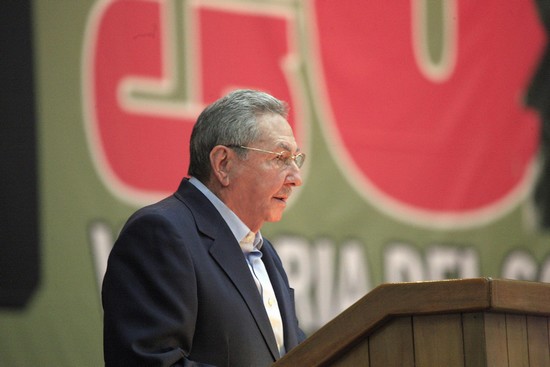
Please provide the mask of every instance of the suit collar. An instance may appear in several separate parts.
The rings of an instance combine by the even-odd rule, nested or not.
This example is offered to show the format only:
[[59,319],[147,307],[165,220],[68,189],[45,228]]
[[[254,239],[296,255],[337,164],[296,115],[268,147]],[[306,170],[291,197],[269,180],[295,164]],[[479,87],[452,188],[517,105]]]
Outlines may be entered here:
[[175,195],[175,197],[181,201],[190,209],[194,216],[199,231],[211,238],[215,238],[219,229],[222,229],[227,226],[219,214],[214,206],[196,187],[189,183],[187,178],[184,178],[181,182]]

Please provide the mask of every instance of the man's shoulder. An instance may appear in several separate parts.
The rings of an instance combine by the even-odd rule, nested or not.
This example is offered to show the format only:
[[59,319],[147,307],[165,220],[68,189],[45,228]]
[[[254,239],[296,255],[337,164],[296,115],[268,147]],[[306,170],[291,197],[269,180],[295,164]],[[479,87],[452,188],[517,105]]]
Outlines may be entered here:
[[138,209],[128,218],[127,225],[135,222],[152,221],[180,221],[193,218],[192,209],[182,200],[173,195],[172,195],[161,200]]
[[180,212],[184,211],[192,212],[194,209],[193,201],[200,200],[202,195],[195,187],[184,180],[176,192],[154,203],[152,203],[141,208],[136,211],[133,216],[152,215],[171,215],[176,213],[181,214]]

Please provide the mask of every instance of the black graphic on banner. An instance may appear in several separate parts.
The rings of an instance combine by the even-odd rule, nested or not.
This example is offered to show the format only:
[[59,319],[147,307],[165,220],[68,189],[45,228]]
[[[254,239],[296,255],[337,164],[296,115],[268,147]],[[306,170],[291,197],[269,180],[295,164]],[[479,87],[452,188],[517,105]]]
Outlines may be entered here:
[[37,288],[40,270],[38,193],[37,187],[36,128],[35,101],[33,83],[32,34],[31,7],[29,1],[3,2],[0,8],[0,31],[6,37],[2,37],[0,65],[0,80],[2,87],[1,109],[2,131],[0,135],[0,171],[2,175],[0,182],[0,307],[22,308],[26,305]]

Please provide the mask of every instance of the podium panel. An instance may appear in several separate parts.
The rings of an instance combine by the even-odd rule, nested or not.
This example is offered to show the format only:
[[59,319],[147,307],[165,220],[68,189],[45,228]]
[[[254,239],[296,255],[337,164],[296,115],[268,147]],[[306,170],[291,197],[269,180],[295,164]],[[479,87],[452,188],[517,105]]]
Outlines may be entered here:
[[435,366],[456,367],[499,367],[503,366],[550,367],[550,284],[485,278],[472,279],[386,284],[379,286],[315,333],[273,365],[274,367],[301,366],[431,367]]

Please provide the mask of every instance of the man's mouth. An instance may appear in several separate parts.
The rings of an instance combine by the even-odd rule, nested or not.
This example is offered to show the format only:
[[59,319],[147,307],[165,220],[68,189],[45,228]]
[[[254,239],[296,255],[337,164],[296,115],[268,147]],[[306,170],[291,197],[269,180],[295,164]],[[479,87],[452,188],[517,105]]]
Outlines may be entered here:
[[284,190],[279,194],[275,195],[274,198],[281,201],[285,203],[287,202],[289,197],[290,197],[291,191],[292,190]]
[[279,197],[281,196],[277,197],[278,196],[274,197],[275,199],[283,202],[286,203],[287,199],[289,198],[287,197]]

